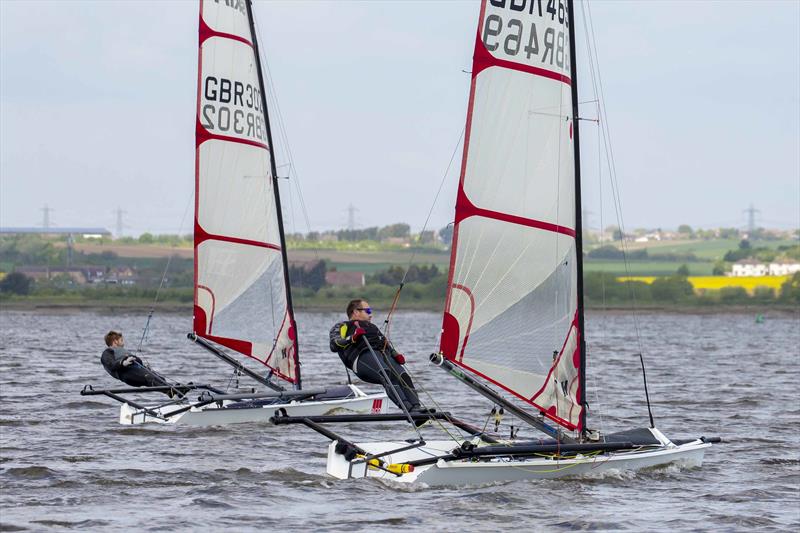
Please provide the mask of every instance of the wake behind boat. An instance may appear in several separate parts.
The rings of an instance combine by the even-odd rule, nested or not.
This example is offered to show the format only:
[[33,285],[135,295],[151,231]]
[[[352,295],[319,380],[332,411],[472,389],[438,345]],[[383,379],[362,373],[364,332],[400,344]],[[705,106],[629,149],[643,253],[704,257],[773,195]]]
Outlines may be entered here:
[[[528,479],[549,479],[615,470],[631,470],[671,464],[699,466],[707,449],[719,438],[669,439],[657,429],[651,413],[649,427],[607,434],[587,427],[586,358],[584,327],[579,130],[573,0],[529,1],[482,0],[474,53],[462,167],[457,193],[449,277],[439,348],[431,362],[494,403],[493,413],[511,415],[548,436],[541,440],[517,440],[514,425],[508,438],[452,420],[448,413],[435,413],[413,439],[391,439],[374,442],[353,442],[328,428],[327,423],[379,420],[384,417],[274,417],[275,424],[301,423],[331,439],[327,457],[327,473],[339,479],[378,477],[405,483],[456,485]],[[447,438],[428,439],[422,431],[443,430]]]
[[[195,179],[194,256],[195,271],[193,332],[188,337],[212,354],[274,392],[236,391],[232,395],[209,385],[180,387],[189,391],[183,398],[149,405],[130,400],[130,393],[163,393],[165,388],[102,389],[84,388],[83,395],[102,394],[122,402],[120,424],[160,423],[204,425],[267,420],[277,412],[288,415],[320,415],[339,410],[367,413],[383,413],[388,405],[386,393],[366,394],[353,384],[304,391],[302,387],[297,328],[293,311],[276,164],[261,65],[250,2],[224,2],[201,0],[199,26],[199,64],[197,93]],[[219,346],[264,365],[266,376],[249,369]]]

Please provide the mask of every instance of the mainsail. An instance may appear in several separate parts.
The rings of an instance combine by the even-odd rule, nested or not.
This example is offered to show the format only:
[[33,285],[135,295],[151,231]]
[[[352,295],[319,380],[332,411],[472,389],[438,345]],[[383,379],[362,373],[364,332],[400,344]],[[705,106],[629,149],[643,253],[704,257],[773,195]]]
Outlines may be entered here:
[[194,330],[196,334],[260,361],[280,377],[299,386],[300,379],[295,322],[292,310],[276,172],[263,85],[250,3],[242,0],[200,0],[196,154],[194,252],[195,263]]
[[440,350],[446,358],[539,408],[547,417],[570,430],[581,430],[583,423],[583,385],[582,310],[579,301],[579,191],[576,184],[575,125],[570,49],[571,29],[565,0],[483,0],[474,52],[464,151],[456,202],[454,236]]

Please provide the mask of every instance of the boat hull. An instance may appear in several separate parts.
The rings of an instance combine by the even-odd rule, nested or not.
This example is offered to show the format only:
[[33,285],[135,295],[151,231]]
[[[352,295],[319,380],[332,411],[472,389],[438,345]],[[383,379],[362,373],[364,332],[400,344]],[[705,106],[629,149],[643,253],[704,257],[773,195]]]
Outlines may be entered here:
[[[274,404],[242,407],[240,402],[223,401],[221,405],[215,403],[191,409],[177,415],[166,418],[159,418],[126,404],[121,405],[119,423],[123,425],[159,424],[197,426],[223,425],[241,423],[266,422],[279,410],[284,410],[287,416],[317,416],[337,412],[372,413],[387,413],[389,402],[385,393],[366,394],[354,385],[349,385],[355,394],[354,397],[321,401],[295,401]],[[190,403],[179,403],[159,408],[149,408],[162,416],[191,405]],[[230,407],[238,403],[238,407]]]
[[[699,467],[702,463],[705,451],[712,445],[699,439],[682,445],[669,444],[654,447],[577,456],[569,458],[548,458],[538,457],[513,459],[508,456],[497,457],[487,461],[454,460],[448,461],[440,460],[434,464],[416,467],[414,471],[398,476],[386,471],[371,467],[360,461],[347,461],[343,455],[336,453],[336,440],[329,446],[327,471],[330,476],[342,479],[362,477],[376,477],[400,483],[409,483],[439,486],[475,485],[524,480],[543,480],[596,475],[606,473],[638,470],[675,464],[681,467]],[[452,441],[429,442],[423,447],[389,455],[382,458],[386,463],[398,464],[448,454],[458,445]],[[372,455],[407,446],[405,441],[356,444]]]

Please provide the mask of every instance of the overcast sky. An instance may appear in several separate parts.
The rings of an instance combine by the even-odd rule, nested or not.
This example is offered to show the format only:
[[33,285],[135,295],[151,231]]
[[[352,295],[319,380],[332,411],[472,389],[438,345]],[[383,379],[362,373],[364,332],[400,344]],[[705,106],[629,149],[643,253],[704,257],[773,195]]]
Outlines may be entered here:
[[[0,226],[41,226],[45,204],[53,225],[116,227],[116,208],[124,209],[125,234],[190,232],[193,189],[198,7],[196,1],[1,1],[0,6]],[[682,223],[700,227],[745,226],[745,209],[752,203],[758,211],[759,226],[789,228],[800,226],[800,1],[669,1],[597,1],[590,4],[626,227],[673,228]],[[302,191],[312,231],[346,227],[350,203],[359,228],[407,221],[416,230],[421,229],[465,124],[472,50],[479,1],[256,2],[259,35],[295,165],[280,168]],[[582,122],[585,203],[591,227],[615,223],[607,174],[598,176],[596,124]],[[451,221],[460,147],[429,225],[436,230]],[[288,231],[307,231],[296,190],[284,194]],[[583,60],[579,76],[581,101],[595,99]],[[582,22],[578,22],[579,63],[586,49]],[[281,164],[287,162],[286,145],[275,143]],[[582,108],[589,119],[597,115],[593,103]]]

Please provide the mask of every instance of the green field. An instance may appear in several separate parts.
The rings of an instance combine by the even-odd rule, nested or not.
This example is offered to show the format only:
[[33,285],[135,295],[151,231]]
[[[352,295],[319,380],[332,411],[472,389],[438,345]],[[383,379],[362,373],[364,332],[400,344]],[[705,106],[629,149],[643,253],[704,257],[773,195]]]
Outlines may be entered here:
[[424,251],[415,253],[406,250],[392,251],[361,252],[334,250],[289,250],[289,261],[306,262],[322,259],[326,261],[330,267],[334,267],[340,271],[350,271],[363,272],[369,274],[386,270],[390,267],[396,265],[407,268],[413,256],[413,263],[417,265],[427,265],[434,264],[441,270],[445,270],[449,266],[450,252]]
[[[704,259],[710,261],[721,260],[727,251],[739,249],[740,239],[719,239],[717,240],[662,241],[653,241],[645,243],[631,243],[627,245],[628,250],[636,250],[647,249],[649,255],[673,253],[692,253],[700,259]],[[797,241],[789,240],[781,240],[767,241],[759,240],[750,242],[753,248],[764,248],[776,249],[780,246],[788,246],[797,245]],[[618,243],[605,243],[614,245]]]
[[629,261],[628,266],[629,270],[626,271],[625,263],[621,261],[603,260],[590,260],[584,262],[584,272],[608,272],[620,275],[643,276],[666,276],[675,274],[677,270],[682,264],[686,264],[689,269],[691,275],[706,276],[712,274],[714,264],[710,262],[691,262],[687,263],[675,262],[647,261]]

